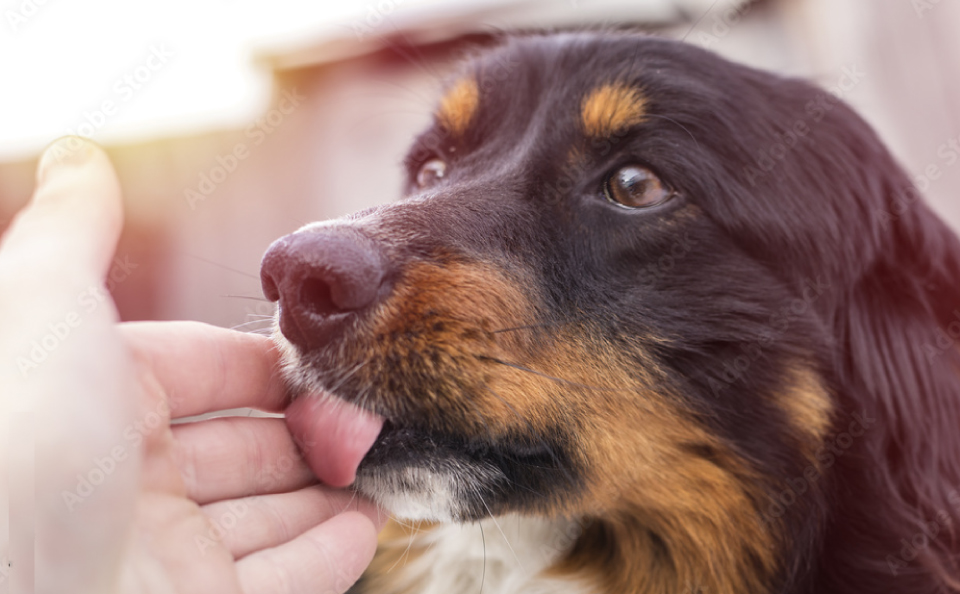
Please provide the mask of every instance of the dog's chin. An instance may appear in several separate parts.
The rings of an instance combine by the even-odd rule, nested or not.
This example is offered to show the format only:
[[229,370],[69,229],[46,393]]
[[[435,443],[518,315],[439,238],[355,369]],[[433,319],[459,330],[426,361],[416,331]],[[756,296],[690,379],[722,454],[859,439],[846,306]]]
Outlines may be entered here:
[[[468,522],[508,512],[529,512],[544,506],[565,491],[576,487],[568,456],[562,445],[566,440],[558,433],[546,435],[519,430],[498,435],[477,432],[455,414],[436,415],[424,410],[411,409],[396,411],[385,387],[380,387],[377,398],[366,397],[364,410],[383,419],[382,427],[357,465],[352,487],[400,519],[439,522]],[[332,402],[354,403],[360,399],[317,371],[315,366],[291,355],[296,349],[287,347],[285,361],[286,381],[299,396],[296,400],[316,394],[327,394]],[[308,412],[306,416],[288,414],[288,423],[299,430],[300,441],[306,443],[315,432],[329,424],[317,418],[317,412]],[[326,476],[317,470],[339,444],[327,442],[325,452],[314,457],[321,462],[311,467],[322,481]],[[324,415],[329,408],[338,413],[339,407],[324,404]],[[353,412],[345,421],[352,424]],[[323,441],[317,436],[311,441]]]
[[479,485],[502,479],[503,475],[495,468],[487,465],[465,464],[458,460],[451,459],[423,465],[372,467],[360,470],[354,485],[357,490],[391,512],[397,518],[403,520],[421,520],[435,522],[462,522],[475,520],[487,514],[478,514],[474,501],[479,497],[471,493]]
[[388,421],[371,449],[360,463],[354,488],[390,511],[398,518],[406,520],[422,520],[440,522],[462,522],[488,515],[482,494],[497,490],[508,479],[503,471],[494,464],[485,460],[468,446],[458,439],[407,427],[400,427]]

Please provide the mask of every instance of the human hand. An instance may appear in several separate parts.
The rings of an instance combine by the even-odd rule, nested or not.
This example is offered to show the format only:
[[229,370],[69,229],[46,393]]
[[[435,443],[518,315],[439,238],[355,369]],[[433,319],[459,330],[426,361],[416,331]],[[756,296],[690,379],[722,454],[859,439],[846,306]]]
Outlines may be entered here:
[[[191,323],[117,324],[115,308],[102,288],[121,227],[120,188],[106,154],[89,143],[68,137],[48,149],[39,168],[38,187],[30,204],[18,214],[0,243],[0,420],[8,420],[9,439],[0,439],[0,481],[9,476],[10,526],[8,551],[0,550],[0,560],[9,557],[8,576],[15,592],[168,592],[189,593],[344,592],[372,559],[380,517],[374,506],[350,493],[316,486],[281,418],[234,417],[170,426],[170,419],[241,406],[279,412],[286,399],[275,373],[278,356],[270,339]],[[30,351],[37,344],[42,357]]]

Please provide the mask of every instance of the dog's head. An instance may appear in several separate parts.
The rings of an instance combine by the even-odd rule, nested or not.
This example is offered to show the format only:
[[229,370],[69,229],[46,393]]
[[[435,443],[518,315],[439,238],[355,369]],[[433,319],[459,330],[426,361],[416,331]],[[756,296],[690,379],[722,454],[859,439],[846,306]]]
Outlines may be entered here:
[[[355,487],[404,517],[460,522],[508,512],[582,518],[585,531],[566,559],[567,568],[620,563],[650,583],[702,584],[711,592],[748,592],[813,579],[819,550],[870,535],[865,526],[838,527],[836,513],[857,489],[876,489],[919,506],[921,488],[897,486],[923,469],[893,469],[913,441],[902,432],[933,405],[900,403],[903,396],[919,399],[924,381],[938,394],[956,386],[930,370],[957,360],[953,349],[934,362],[902,350],[898,332],[911,330],[910,345],[923,344],[950,315],[945,299],[960,278],[953,236],[910,194],[910,185],[869,127],[834,96],[801,82],[743,68],[685,44],[627,34],[582,33],[517,37],[469,62],[448,84],[431,125],[408,151],[405,199],[343,219],[309,225],[275,243],[263,259],[264,293],[280,303],[278,319],[289,379],[298,391],[326,391],[383,419],[383,428],[358,467]],[[903,512],[896,522],[906,525],[924,514]],[[890,458],[871,473],[859,467]]]

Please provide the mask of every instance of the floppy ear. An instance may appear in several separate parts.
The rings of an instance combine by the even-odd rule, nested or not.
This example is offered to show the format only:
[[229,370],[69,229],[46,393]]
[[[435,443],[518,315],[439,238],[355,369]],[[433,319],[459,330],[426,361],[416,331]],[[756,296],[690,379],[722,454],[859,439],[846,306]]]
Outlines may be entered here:
[[878,210],[874,230],[880,240],[872,261],[835,313],[835,322],[844,409],[873,420],[863,438],[862,456],[848,457],[838,469],[841,488],[850,494],[840,513],[848,515],[837,535],[836,554],[859,566],[875,565],[878,591],[934,591],[934,583],[960,591],[960,500],[955,489],[960,488],[960,249],[957,237],[927,206],[891,157],[885,154],[885,162],[873,164],[870,169],[883,176],[873,188],[882,194],[873,198]]

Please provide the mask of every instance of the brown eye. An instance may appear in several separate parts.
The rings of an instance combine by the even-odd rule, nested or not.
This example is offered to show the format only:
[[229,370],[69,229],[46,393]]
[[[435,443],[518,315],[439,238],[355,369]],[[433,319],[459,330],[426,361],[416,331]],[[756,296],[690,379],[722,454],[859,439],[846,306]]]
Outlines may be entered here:
[[659,178],[647,168],[634,165],[628,165],[617,170],[607,180],[604,186],[604,190],[607,200],[619,206],[627,208],[641,208],[653,206],[662,203],[672,196],[673,192],[663,184]]
[[416,179],[417,186],[422,189],[433,185],[444,177],[447,165],[444,161],[435,158],[425,162],[420,168],[417,174]]

